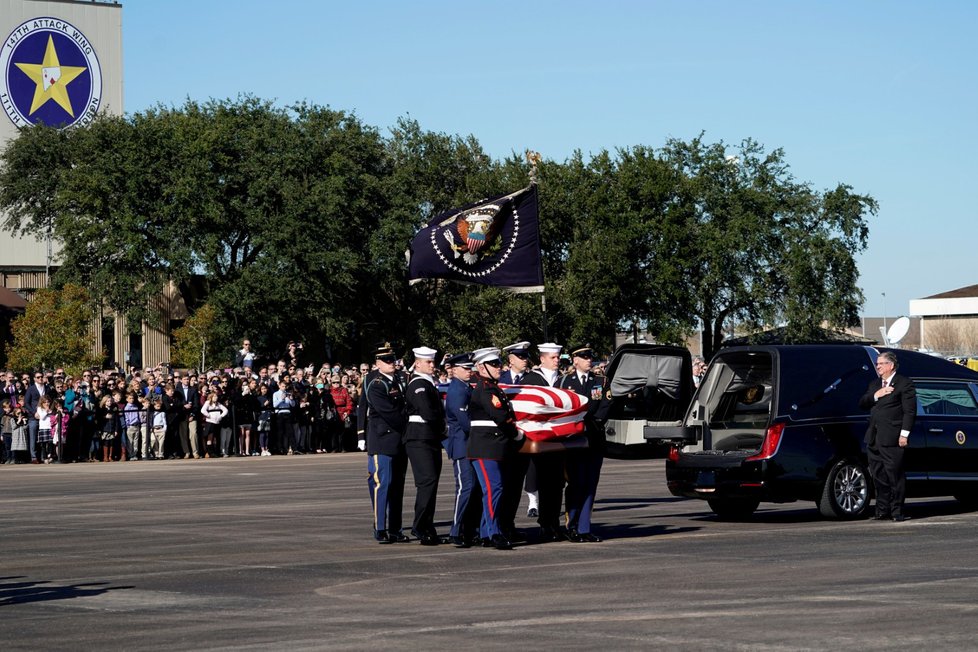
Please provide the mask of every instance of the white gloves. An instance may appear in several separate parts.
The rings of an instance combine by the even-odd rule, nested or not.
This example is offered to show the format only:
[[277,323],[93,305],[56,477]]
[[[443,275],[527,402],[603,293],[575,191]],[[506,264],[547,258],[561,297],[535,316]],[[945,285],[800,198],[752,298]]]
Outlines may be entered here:
[[366,444],[365,440],[358,440],[358,442],[357,447],[359,451],[365,451],[366,449]]

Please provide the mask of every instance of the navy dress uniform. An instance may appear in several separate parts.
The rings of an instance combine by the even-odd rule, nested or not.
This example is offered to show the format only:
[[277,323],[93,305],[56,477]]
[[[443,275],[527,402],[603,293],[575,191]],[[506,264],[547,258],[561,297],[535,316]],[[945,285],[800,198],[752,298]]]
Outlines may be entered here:
[[407,463],[403,440],[407,422],[403,389],[394,368],[395,356],[388,344],[376,352],[377,373],[366,387],[367,417],[366,447],[368,455],[368,485],[370,489],[374,516],[374,535],[379,543],[403,542],[409,540],[401,533],[402,523],[402,506]]
[[[516,513],[520,506],[520,501],[525,490],[530,502],[526,516],[537,517],[539,507],[537,489],[536,470],[532,463],[532,455],[514,455],[503,470],[503,501],[499,508],[499,524],[506,536],[512,541],[519,537],[516,531]],[[509,369],[499,374],[499,383],[505,385],[520,385],[530,366],[530,342],[517,342],[503,347],[503,353],[509,358]]]
[[445,411],[433,374],[435,350],[428,347],[413,348],[415,359],[414,374],[407,385],[405,398],[408,418],[404,438],[405,448],[410,462],[416,490],[415,510],[412,533],[419,538],[422,545],[437,545],[439,541],[434,525],[437,489],[442,467],[442,450],[441,443],[446,434]]
[[523,376],[526,373],[529,366],[529,351],[530,343],[526,341],[521,341],[502,348],[502,353],[507,355],[509,359],[509,368],[501,373],[498,382],[501,384],[519,384]]
[[[563,496],[565,469],[565,455],[563,451],[534,454],[528,476],[535,468],[536,485],[539,495],[539,515],[537,520],[540,527],[540,538],[543,542],[561,540],[565,537],[560,528],[559,522]],[[562,346],[552,343],[545,343],[537,346],[542,358],[546,354],[553,364],[553,368],[542,365],[524,376],[520,384],[556,387],[560,377],[556,367],[556,361]]]
[[[514,454],[504,467],[504,489],[502,502],[499,511],[499,522],[504,534],[512,541],[518,538],[515,526],[515,519],[524,490],[529,498],[528,516],[536,518],[538,514],[538,496],[535,467],[532,463],[532,456]],[[502,353],[508,356],[509,368],[500,374],[499,384],[519,385],[529,371],[530,356],[529,352],[530,342],[521,341],[502,348]]]
[[567,485],[565,493],[566,515],[566,524],[569,540],[577,542],[597,542],[602,539],[591,532],[591,516],[605,451],[605,436],[603,430],[610,404],[605,398],[605,378],[590,372],[593,353],[589,346],[581,346],[571,352],[574,370],[560,379],[558,387],[572,391],[588,398],[588,408],[584,419],[588,448],[568,450],[566,454]]
[[[467,456],[467,442],[470,430],[469,406],[473,389],[468,381],[473,367],[470,353],[455,355],[448,360],[453,369],[454,376],[447,385],[445,407],[447,427],[447,437],[443,443],[448,457],[452,463],[455,486],[455,497],[450,540],[458,546],[467,548],[479,535],[479,523],[482,512],[481,505],[481,491],[472,462]],[[503,493],[505,497],[505,481]]]
[[483,512],[480,531],[483,541],[499,549],[511,549],[511,544],[499,529],[498,514],[499,502],[503,493],[502,468],[512,449],[512,442],[522,438],[515,426],[515,416],[508,398],[497,382],[500,371],[499,348],[485,348],[474,351],[473,355],[479,374],[474,384],[469,408],[470,430],[467,448],[467,456],[473,463],[483,496]]

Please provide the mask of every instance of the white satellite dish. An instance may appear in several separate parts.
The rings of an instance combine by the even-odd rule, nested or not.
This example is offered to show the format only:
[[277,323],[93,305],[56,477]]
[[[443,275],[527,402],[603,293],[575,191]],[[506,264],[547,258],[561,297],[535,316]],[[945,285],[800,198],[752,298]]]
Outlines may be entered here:
[[886,334],[886,340],[891,345],[897,345],[908,333],[910,326],[910,321],[908,317],[904,316],[897,319],[889,328]]

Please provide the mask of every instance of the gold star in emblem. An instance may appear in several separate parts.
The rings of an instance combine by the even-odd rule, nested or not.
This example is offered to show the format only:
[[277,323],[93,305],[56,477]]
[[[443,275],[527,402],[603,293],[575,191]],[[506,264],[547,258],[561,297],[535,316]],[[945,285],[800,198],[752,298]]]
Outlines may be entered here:
[[36,85],[33,100],[29,114],[30,116],[49,100],[53,100],[60,106],[74,119],[74,114],[67,91],[67,85],[85,71],[86,67],[68,66],[61,66],[58,57],[53,41],[53,37],[49,36],[42,64],[15,63]]

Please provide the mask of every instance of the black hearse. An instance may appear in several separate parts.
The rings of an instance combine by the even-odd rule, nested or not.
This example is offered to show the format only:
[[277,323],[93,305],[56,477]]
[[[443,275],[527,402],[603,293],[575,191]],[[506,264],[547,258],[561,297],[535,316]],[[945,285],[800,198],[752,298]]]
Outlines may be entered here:
[[[667,345],[639,343],[628,343],[620,346],[612,355],[605,373],[609,380],[606,387],[606,400],[610,401],[606,431],[606,456],[621,459],[638,459],[663,458],[669,453],[670,445],[683,443],[682,423],[695,390],[693,381],[691,356],[686,348]],[[648,432],[655,432],[655,441],[645,439]]]
[[[867,514],[873,493],[863,440],[869,416],[857,403],[875,374],[875,362],[882,349],[851,345],[784,345],[734,347],[721,350],[713,359],[678,428],[671,424],[660,432],[654,427],[645,428],[646,440],[653,444],[672,444],[666,463],[667,484],[673,495],[707,500],[712,510],[721,517],[744,518],[752,514],[760,502],[814,501],[823,515],[838,518],[856,518]],[[919,410],[905,459],[908,497],[951,495],[970,504],[978,503],[978,373],[951,362],[916,352],[896,350],[900,373],[915,380]]]

